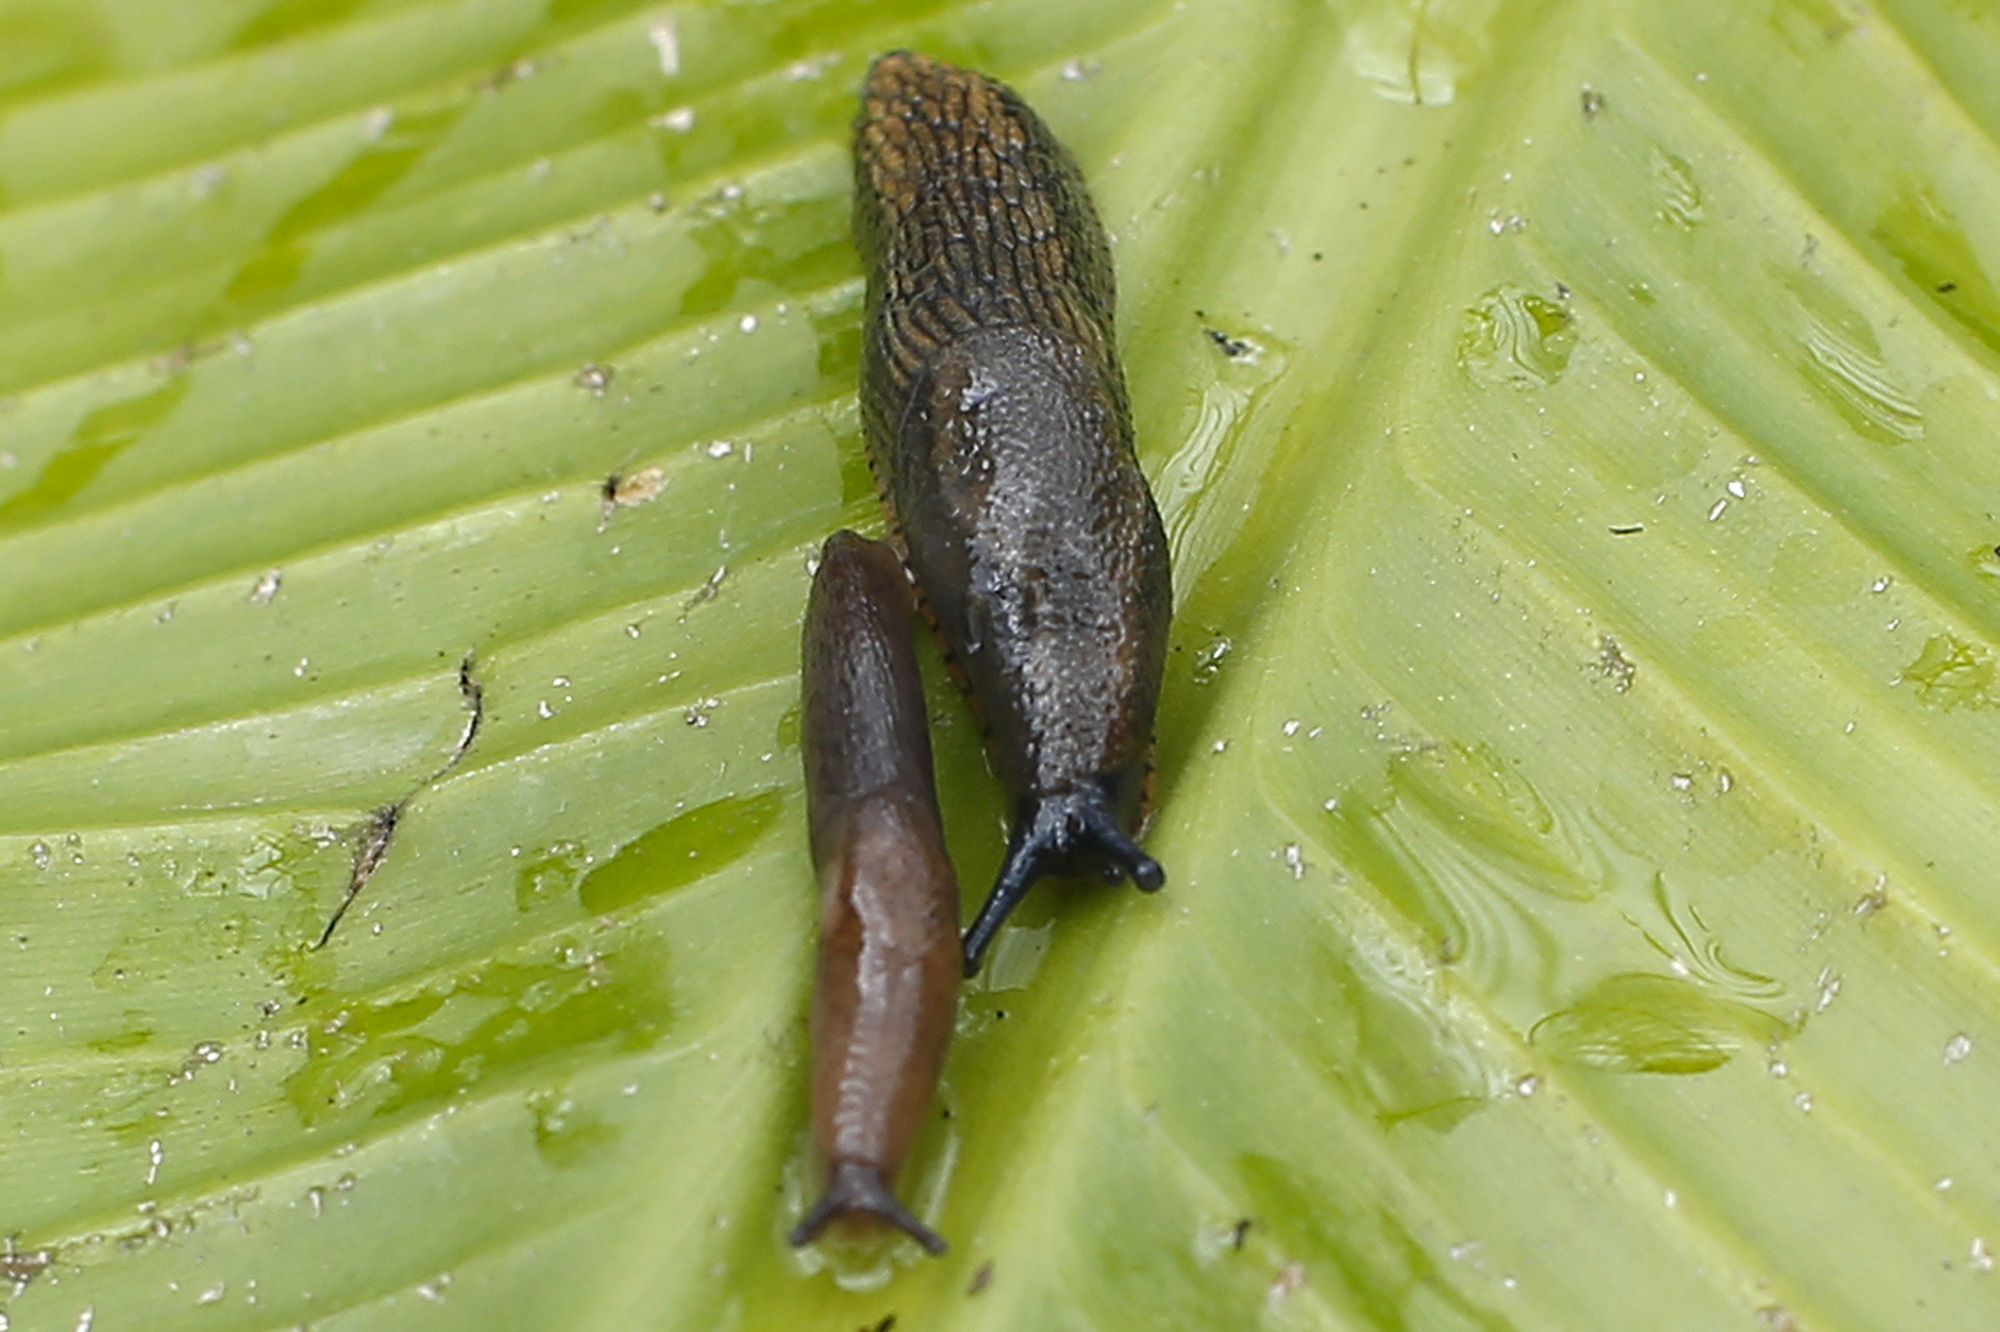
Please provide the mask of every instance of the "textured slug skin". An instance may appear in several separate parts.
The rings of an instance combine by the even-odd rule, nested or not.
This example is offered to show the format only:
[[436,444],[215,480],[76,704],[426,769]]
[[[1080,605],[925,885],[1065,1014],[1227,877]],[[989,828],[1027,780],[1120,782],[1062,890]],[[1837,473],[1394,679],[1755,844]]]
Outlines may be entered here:
[[1157,888],[1162,872],[1131,841],[1141,819],[1170,618],[1170,577],[1164,528],[1134,454],[1127,394],[1115,350],[1113,276],[1106,239],[1074,161],[1017,94],[982,75],[902,51],[877,60],[867,78],[856,142],[856,237],[868,273],[861,402],[870,458],[925,605],[982,715],[996,772],[1016,802],[1013,840],[992,897],[965,944],[969,971],[1004,916],[1040,872],[1105,867]]
[[959,975],[957,883],[945,849],[937,804],[922,687],[912,639],[910,592],[895,552],[844,530],[827,540],[810,595],[803,640],[802,744],[812,856],[821,886],[821,938],[812,1016],[814,1137],[827,1170],[827,1194],[793,1233],[793,1243],[806,1243],[837,1217],[871,1217],[900,1228],[937,1254],[945,1244],[897,1201],[893,1185],[933,1097],[953,1028]]

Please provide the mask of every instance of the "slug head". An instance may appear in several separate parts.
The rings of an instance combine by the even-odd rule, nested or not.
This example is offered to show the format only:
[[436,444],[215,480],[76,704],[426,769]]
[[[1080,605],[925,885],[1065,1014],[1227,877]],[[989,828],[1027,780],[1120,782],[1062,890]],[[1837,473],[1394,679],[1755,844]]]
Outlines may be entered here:
[[829,1171],[829,1186],[823,1197],[789,1234],[789,1242],[796,1248],[816,1240],[829,1225],[839,1220],[870,1221],[903,1231],[933,1256],[940,1256],[948,1250],[946,1241],[916,1218],[894,1195],[882,1170],[874,1164],[851,1160],[835,1161]]
[[1126,830],[1126,822],[1135,822],[1145,776],[1144,764],[1135,769],[1095,779],[1058,793],[1022,797],[1007,852],[993,889],[963,941],[965,975],[975,975],[1000,927],[1036,881],[1046,874],[1101,869],[1114,879],[1128,878],[1143,892],[1157,891],[1164,883],[1164,871]]

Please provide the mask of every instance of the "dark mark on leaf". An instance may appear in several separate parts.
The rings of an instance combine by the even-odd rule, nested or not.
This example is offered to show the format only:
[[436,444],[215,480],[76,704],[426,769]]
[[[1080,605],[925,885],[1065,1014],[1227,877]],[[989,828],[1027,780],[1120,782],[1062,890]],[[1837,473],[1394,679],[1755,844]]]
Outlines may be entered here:
[[1247,1236],[1253,1224],[1252,1218],[1244,1217],[1237,1221],[1231,1231],[1230,1243],[1233,1251],[1241,1252]]
[[969,1283],[966,1292],[968,1296],[976,1296],[988,1288],[992,1281],[994,1265],[991,1261],[987,1261],[976,1270]]
[[1248,354],[1252,349],[1249,343],[1231,337],[1221,331],[1211,328],[1205,328],[1204,331],[1207,335],[1226,356],[1233,359]]
[[12,1283],[14,1294],[18,1295],[51,1264],[55,1255],[50,1249],[24,1250],[18,1249],[16,1238],[10,1235],[4,1242],[4,1251],[0,1251],[0,1278]]
[[601,511],[597,531],[601,533],[608,528],[617,510],[622,507],[632,507],[650,502],[664,492],[669,481],[664,469],[658,466],[649,466],[630,473],[613,472],[600,487]]
[[441,776],[456,766],[471,748],[483,722],[483,688],[474,676],[475,655],[469,652],[459,665],[458,679],[462,700],[468,707],[470,714],[466,728],[456,749],[436,776]]
[[313,950],[323,949],[361,891],[386,858],[403,813],[412,799],[451,772],[470,750],[482,726],[484,713],[483,688],[474,675],[475,655],[469,652],[460,664],[457,677],[461,698],[469,713],[465,731],[443,764],[400,800],[376,810],[364,827],[346,892],[327,923]]
[[406,801],[379,808],[365,826],[346,893],[328,921],[314,949],[324,949],[335,929],[359,894],[385,858]]

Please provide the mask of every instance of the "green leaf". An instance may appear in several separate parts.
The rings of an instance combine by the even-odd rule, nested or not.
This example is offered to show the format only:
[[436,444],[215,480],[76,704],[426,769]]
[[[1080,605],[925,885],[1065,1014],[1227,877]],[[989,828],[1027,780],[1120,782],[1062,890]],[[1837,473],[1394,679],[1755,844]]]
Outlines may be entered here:
[[[1966,0],[1557,4],[1479,0],[670,4],[625,0],[0,0],[0,948],[0,1218],[9,1328],[870,1327],[1786,1328],[1987,1327],[2000,1309],[2000,893],[2000,581],[2000,16]],[[782,1237],[808,1195],[804,1019],[815,909],[796,759],[796,635],[809,555],[834,526],[878,524],[853,411],[860,281],[848,234],[847,128],[868,57],[907,44],[1017,83],[1080,156],[1116,241],[1122,336],[1142,449],[1175,543],[1177,615],[1151,847],[1170,872],[1160,897],[1089,885],[1039,889],[966,997],[940,1109],[907,1183],[954,1249],[789,1250]],[[975,900],[998,862],[1000,805],[963,706],[929,663],[953,854]]]

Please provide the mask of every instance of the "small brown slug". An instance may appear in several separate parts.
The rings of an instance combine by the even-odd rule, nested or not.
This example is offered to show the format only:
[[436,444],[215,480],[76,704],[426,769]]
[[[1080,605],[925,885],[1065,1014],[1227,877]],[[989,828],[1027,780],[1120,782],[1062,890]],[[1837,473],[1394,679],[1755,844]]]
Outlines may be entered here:
[[1016,803],[1009,845],[994,888],[963,942],[969,976],[1009,912],[1043,873],[1102,869],[1154,891],[1165,875],[1134,839],[1143,820],[1172,601],[1166,533],[1135,456],[1126,388],[1115,350],[1113,273],[1107,240],[1074,160],[1015,92],[982,75],[905,51],[882,55],[868,73],[856,138],[856,236],[867,273],[861,403],[870,460],[925,608],[981,714],[996,774]]
[[946,1244],[897,1200],[893,1185],[933,1097],[953,1028],[959,975],[957,882],[944,846],[920,674],[915,654],[908,583],[892,549],[842,530],[826,541],[810,594],[803,637],[802,745],[812,857],[821,886],[821,935],[812,1015],[814,1136],[827,1173],[826,1194],[791,1233],[791,1243],[803,1246],[837,1218],[874,1218],[905,1231],[934,1255]]

